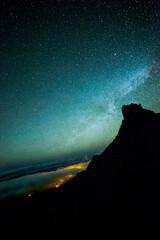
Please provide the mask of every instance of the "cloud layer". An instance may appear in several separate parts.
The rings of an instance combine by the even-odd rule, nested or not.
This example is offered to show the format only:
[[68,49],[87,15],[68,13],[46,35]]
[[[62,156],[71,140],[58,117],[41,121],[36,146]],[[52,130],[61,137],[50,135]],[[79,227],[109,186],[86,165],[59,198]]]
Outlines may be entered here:
[[78,173],[85,170],[89,163],[90,162],[83,162],[81,163],[80,163],[68,166],[69,167],[60,168],[55,171],[39,173],[25,176],[10,180],[6,181],[0,183],[0,200],[2,200],[11,196],[18,195],[25,195],[30,197],[33,194],[37,192],[42,191],[47,189],[56,188],[63,184],[67,181],[73,177]]

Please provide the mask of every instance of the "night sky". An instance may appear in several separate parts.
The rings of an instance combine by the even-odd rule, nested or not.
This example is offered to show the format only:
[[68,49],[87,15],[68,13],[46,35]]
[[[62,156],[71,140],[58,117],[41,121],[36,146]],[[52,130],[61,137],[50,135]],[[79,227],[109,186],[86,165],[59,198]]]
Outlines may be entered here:
[[0,108],[0,167],[23,163],[45,161],[74,154],[78,155],[101,151],[111,142],[117,133],[122,120],[121,108],[123,104],[136,103],[141,103],[143,107],[160,113],[160,0],[125,0],[105,1],[83,0],[79,1],[55,0],[22,1],[6,0],[0,0]]

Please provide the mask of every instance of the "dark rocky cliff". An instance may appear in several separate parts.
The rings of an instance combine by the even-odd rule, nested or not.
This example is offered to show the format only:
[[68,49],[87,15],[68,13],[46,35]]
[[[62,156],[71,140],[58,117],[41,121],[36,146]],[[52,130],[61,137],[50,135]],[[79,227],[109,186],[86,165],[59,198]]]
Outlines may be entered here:
[[113,225],[122,223],[126,224],[159,224],[160,210],[159,203],[160,205],[160,115],[148,110],[142,108],[141,105],[132,104],[122,107],[122,112],[124,117],[119,132],[114,140],[105,150],[101,155],[94,156],[86,172],[66,184],[69,188],[73,185],[75,189],[74,192],[78,191],[77,196],[78,202],[84,208],[83,217],[85,220],[85,213],[89,212],[89,221],[93,223],[103,223],[107,221],[114,224]]
[[13,222],[25,224],[51,224],[54,226],[69,226],[76,225],[80,226],[89,225],[95,226],[102,225],[114,227],[118,225],[135,225],[150,224],[155,225],[159,224],[160,214],[160,115],[148,110],[142,108],[141,105],[131,104],[122,108],[124,119],[117,135],[113,142],[109,145],[101,155],[94,156],[86,171],[79,174],[75,177],[59,188],[54,190],[35,195],[33,198],[14,206],[14,210],[10,207],[7,214],[3,209],[6,219],[6,223]]
[[141,105],[132,104],[127,106],[123,106],[122,110],[124,118],[118,134],[115,139],[103,153],[99,156],[95,156],[87,170],[96,174],[103,175],[104,182],[110,184],[107,190],[107,194],[111,196],[111,209],[108,210],[114,218],[119,219],[120,221],[124,220],[139,224],[146,223],[158,224],[160,212],[159,210],[160,196],[160,114],[156,114],[153,112],[142,108]]

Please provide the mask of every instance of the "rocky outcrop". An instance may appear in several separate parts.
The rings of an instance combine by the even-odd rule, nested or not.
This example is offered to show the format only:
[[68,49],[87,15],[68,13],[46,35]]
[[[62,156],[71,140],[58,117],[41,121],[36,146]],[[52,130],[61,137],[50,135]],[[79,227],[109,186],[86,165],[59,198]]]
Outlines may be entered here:
[[[103,196],[110,206],[107,210],[114,219],[119,219],[120,222],[126,221],[139,224],[150,223],[154,224],[159,222],[160,208],[159,209],[160,197],[160,119],[160,115],[148,110],[142,108],[141,105],[131,104],[130,105],[121,107],[124,118],[118,134],[114,140],[105,150],[100,156],[94,156],[92,161],[88,168],[88,172],[95,173],[91,176],[96,175],[103,176],[101,180],[103,183],[104,188],[107,187],[106,196]],[[107,195],[110,196],[110,201],[107,200]]]

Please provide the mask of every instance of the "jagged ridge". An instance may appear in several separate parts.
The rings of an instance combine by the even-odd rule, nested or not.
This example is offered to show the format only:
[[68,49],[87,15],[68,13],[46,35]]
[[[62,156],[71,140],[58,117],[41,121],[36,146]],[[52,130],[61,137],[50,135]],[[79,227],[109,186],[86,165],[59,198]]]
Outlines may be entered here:
[[[78,204],[82,204],[86,212],[90,212],[89,217],[91,222],[95,221],[95,215],[102,219],[107,219],[120,222],[130,222],[140,224],[159,222],[159,217],[160,213],[159,209],[160,197],[160,179],[159,175],[160,167],[160,115],[148,110],[142,108],[141,105],[131,104],[122,107],[122,111],[124,119],[117,135],[113,142],[109,145],[101,155],[94,156],[90,164],[87,169],[86,173],[80,174],[77,178],[67,184],[66,189],[70,188],[74,189],[72,194],[77,194],[76,198],[81,199]],[[83,202],[84,194],[87,202]]]

